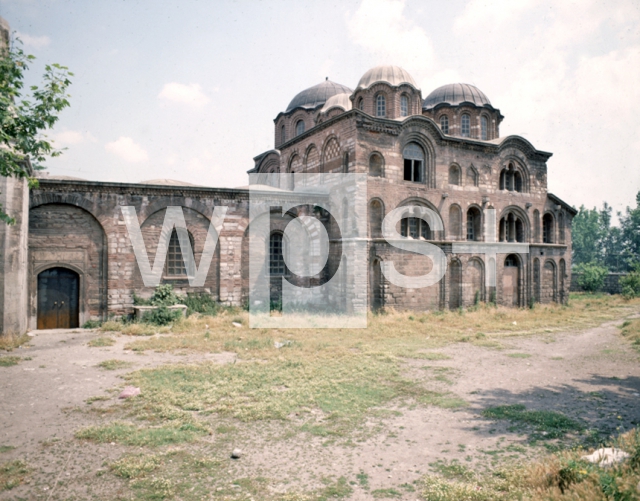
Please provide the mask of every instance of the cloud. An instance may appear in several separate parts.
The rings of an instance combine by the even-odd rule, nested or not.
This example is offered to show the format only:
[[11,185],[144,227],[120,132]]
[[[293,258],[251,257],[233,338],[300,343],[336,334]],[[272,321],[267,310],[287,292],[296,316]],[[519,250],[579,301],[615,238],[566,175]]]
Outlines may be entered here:
[[80,144],[86,141],[93,142],[97,141],[95,137],[89,132],[84,133],[79,131],[69,130],[61,130],[63,131],[52,133],[51,138],[56,148],[57,147],[65,147]]
[[209,97],[203,92],[201,86],[198,84],[190,84],[188,85],[175,82],[164,84],[163,90],[159,93],[158,98],[182,104],[186,104],[191,106],[198,107],[205,105],[210,101]]
[[40,49],[49,45],[50,45],[51,41],[48,36],[33,36],[20,32],[16,32],[16,35],[23,43],[26,48]]
[[375,55],[381,64],[394,64],[403,66],[417,76],[425,75],[434,69],[436,59],[432,43],[425,30],[415,24],[404,15],[405,0],[363,0],[357,11],[348,19],[349,33],[352,40]]
[[117,156],[130,163],[139,163],[148,161],[148,154],[140,145],[134,142],[132,138],[123,136],[121,136],[116,141],[105,144],[105,149],[109,152]]
[[465,7],[462,13],[454,22],[454,29],[456,33],[463,33],[467,30],[473,28],[491,26],[495,28],[509,21],[511,22],[522,14],[528,9],[534,6],[536,0],[471,0]]

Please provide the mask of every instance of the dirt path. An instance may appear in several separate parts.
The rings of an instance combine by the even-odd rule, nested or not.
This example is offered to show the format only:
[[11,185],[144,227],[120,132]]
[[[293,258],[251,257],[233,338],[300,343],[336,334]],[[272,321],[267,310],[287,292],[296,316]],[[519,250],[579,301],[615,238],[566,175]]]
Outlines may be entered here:
[[[450,410],[434,407],[399,407],[391,417],[372,418],[367,426],[377,431],[363,441],[348,445],[327,445],[322,438],[270,440],[268,425],[245,430],[236,443],[210,441],[206,446],[239,446],[246,452],[242,460],[228,465],[232,478],[260,476],[277,480],[273,489],[285,491],[296,485],[303,487],[315,486],[322,476],[366,478],[367,489],[356,483],[351,500],[371,499],[375,489],[391,489],[407,500],[419,499],[410,486],[438,460],[455,460],[477,468],[498,461],[537,455],[541,449],[526,446],[527,436],[507,429],[509,424],[482,419],[480,411],[489,406],[518,403],[533,409],[554,410],[582,420],[605,435],[640,423],[640,358],[619,335],[615,322],[581,332],[507,339],[500,350],[460,342],[439,350],[451,358],[437,361],[407,360],[405,373],[436,389],[450,391],[470,403],[465,409]],[[0,493],[0,499],[65,499],[72,493],[79,498],[112,499],[125,494],[123,482],[111,476],[96,477],[96,472],[104,468],[104,460],[120,457],[124,448],[108,445],[88,446],[73,439],[73,432],[90,423],[87,413],[74,410],[87,407],[86,400],[124,383],[118,376],[133,369],[168,363],[208,359],[224,363],[235,359],[232,353],[186,356],[152,353],[137,354],[123,349],[129,337],[117,336],[115,346],[93,349],[86,344],[101,334],[91,331],[36,331],[30,348],[14,350],[10,355],[24,358],[17,366],[0,367],[0,445],[15,447],[0,454],[0,462],[16,459],[26,460],[35,470],[30,484]],[[96,366],[107,359],[121,359],[133,364],[124,370],[107,371]],[[57,478],[66,481],[52,493]]]

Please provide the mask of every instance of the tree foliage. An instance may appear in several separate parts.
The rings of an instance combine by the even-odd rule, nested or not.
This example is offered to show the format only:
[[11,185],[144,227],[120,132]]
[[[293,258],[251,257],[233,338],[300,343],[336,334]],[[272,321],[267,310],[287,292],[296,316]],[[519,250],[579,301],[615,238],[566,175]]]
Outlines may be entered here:
[[572,223],[572,238],[573,260],[574,265],[594,263],[613,272],[626,272],[630,270],[635,262],[640,260],[640,191],[636,198],[636,208],[627,207],[625,213],[617,213],[620,222],[619,226],[612,226],[612,208],[605,202],[601,210],[589,209],[581,206]]
[[[70,78],[73,74],[64,66],[57,64],[46,65],[42,84],[30,86],[26,95],[24,89],[25,75],[35,57],[24,53],[17,39],[11,48],[0,52],[0,175],[24,178],[28,178],[30,186],[34,186],[36,182],[29,171],[25,158],[29,159],[34,169],[41,169],[46,158],[59,156],[62,152],[54,147],[43,133],[52,128],[57,121],[59,113],[69,105],[67,90],[71,83]],[[10,223],[14,221],[0,208],[0,219]]]

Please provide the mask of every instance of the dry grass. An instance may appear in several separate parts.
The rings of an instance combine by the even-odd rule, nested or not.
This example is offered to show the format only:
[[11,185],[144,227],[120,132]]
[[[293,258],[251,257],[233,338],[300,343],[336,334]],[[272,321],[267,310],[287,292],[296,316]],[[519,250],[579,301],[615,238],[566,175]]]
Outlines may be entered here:
[[637,500],[640,496],[637,487],[640,481],[640,430],[636,429],[619,436],[612,445],[626,451],[631,455],[629,459],[610,468],[603,468],[580,459],[587,452],[582,450],[567,451],[549,456],[535,463],[513,465],[508,468],[481,475],[470,472],[463,478],[459,476],[443,474],[425,476],[422,481],[422,498],[431,501],[479,501],[525,499],[532,501],[563,501],[576,500],[605,501],[614,500],[625,501]]
[[[534,309],[513,309],[483,305],[471,310],[434,312],[430,313],[398,312],[369,316],[369,326],[365,329],[248,329],[248,312],[234,313],[224,312],[215,317],[193,315],[173,325],[169,332],[173,335],[133,341],[126,348],[137,350],[217,352],[222,351],[235,351],[240,358],[271,359],[294,351],[297,357],[327,357],[342,356],[356,351],[362,353],[380,353],[402,357],[418,358],[420,353],[454,342],[469,342],[485,346],[496,345],[505,337],[575,330],[597,325],[638,309],[640,299],[625,301],[618,296],[593,296],[583,294],[573,296],[569,306],[548,305],[538,306]],[[279,350],[274,350],[274,341],[292,341],[290,345]],[[241,328],[233,326],[234,321],[243,323]]]
[[14,349],[26,344],[30,341],[30,337],[26,334],[23,334],[19,336],[8,334],[0,335],[0,350],[11,351]]
[[625,321],[621,327],[621,331],[622,335],[628,339],[636,350],[640,351],[640,319],[635,318]]

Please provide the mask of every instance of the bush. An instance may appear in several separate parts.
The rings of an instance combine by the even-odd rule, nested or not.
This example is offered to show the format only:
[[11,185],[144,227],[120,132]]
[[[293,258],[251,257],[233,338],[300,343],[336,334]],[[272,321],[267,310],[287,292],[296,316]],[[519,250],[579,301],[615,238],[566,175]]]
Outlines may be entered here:
[[145,323],[161,326],[167,325],[176,321],[182,317],[182,314],[180,310],[171,310],[166,306],[163,305],[151,311],[145,313],[142,320]]
[[220,304],[213,299],[211,295],[204,293],[187,293],[186,297],[180,297],[180,302],[188,307],[187,311],[187,315],[190,315],[194,313],[198,313],[206,315],[214,316],[218,314],[221,308]]
[[150,299],[150,304],[154,306],[172,306],[180,303],[180,299],[176,293],[175,293],[171,284],[157,286],[154,292]]
[[604,284],[604,280],[609,270],[593,262],[589,263],[577,265],[574,271],[580,274],[578,278],[578,285],[584,290],[590,292],[595,292],[601,289]]
[[102,322],[98,320],[88,320],[83,324],[83,328],[86,329],[92,329],[97,328],[101,326]]
[[633,264],[633,270],[625,276],[620,278],[620,284],[622,288],[622,294],[625,298],[630,299],[636,297],[640,297],[640,262]]

